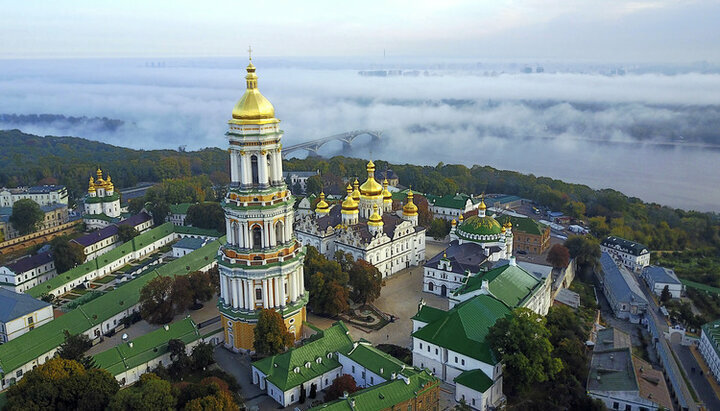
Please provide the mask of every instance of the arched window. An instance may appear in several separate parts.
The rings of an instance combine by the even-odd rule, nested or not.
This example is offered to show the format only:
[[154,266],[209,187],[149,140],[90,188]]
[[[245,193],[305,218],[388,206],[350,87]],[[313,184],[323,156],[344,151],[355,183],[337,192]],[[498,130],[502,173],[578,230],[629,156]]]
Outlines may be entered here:
[[258,160],[257,156],[253,155],[251,157],[251,168],[252,180],[252,184],[256,185],[259,184]]
[[271,182],[277,179],[274,175],[274,171],[272,167],[271,158],[269,154],[267,154],[266,157],[266,162],[267,166],[266,170],[268,171],[267,174],[268,180]]
[[259,226],[255,226],[252,230],[252,248],[255,249],[261,249],[262,247],[262,231],[260,227]]
[[283,244],[285,241],[284,230],[284,226],[282,221],[278,221],[275,225],[275,235],[276,243],[279,244]]

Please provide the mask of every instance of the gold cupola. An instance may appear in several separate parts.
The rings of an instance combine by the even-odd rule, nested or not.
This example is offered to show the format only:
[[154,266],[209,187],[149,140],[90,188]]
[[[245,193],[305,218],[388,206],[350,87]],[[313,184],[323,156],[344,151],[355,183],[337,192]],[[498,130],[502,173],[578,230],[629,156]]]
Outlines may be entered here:
[[346,189],[347,191],[347,195],[346,199],[342,202],[342,214],[353,214],[358,213],[358,203],[353,200],[352,196],[353,190],[352,185],[348,184]]
[[95,183],[95,187],[103,187],[105,183],[102,176],[102,171],[99,167],[96,172],[97,177]]
[[373,204],[373,213],[368,220],[368,226],[376,227],[380,227],[383,226],[383,222],[382,218],[379,213],[377,204]]
[[276,123],[280,121],[276,119],[273,105],[262,95],[258,89],[257,84],[258,77],[255,72],[256,70],[250,57],[250,61],[247,67],[246,84],[246,91],[234,107],[232,113],[232,118],[229,123],[242,125],[249,124],[258,125]]
[[383,202],[386,203],[392,203],[392,196],[391,192],[387,188],[389,183],[388,182],[387,178],[385,178],[382,183],[383,189],[382,193],[383,197]]
[[461,213],[458,219],[460,224],[461,223],[464,221],[464,215]]
[[94,178],[91,176],[89,180],[89,184],[88,193],[92,193],[96,192],[96,190],[94,182]]
[[486,204],[484,202],[484,193],[481,198],[481,201],[478,207],[479,210],[486,210]]
[[376,181],[374,177],[375,171],[375,166],[373,162],[369,161],[366,168],[368,175],[367,179],[360,187],[360,191],[361,195],[370,198],[380,198],[382,195],[383,187]]
[[105,182],[105,186],[106,190],[110,191],[114,191],[114,184],[112,183],[110,175],[108,174]]
[[321,192],[320,197],[320,201],[317,203],[315,211],[319,214],[325,214],[329,213],[329,205],[325,200],[325,196],[324,192]]
[[413,201],[414,195],[413,193],[410,189],[407,194],[407,201],[406,203],[403,207],[403,215],[406,216],[414,216],[418,214],[418,209],[416,205],[415,205]]
[[355,202],[357,202],[360,200],[361,194],[359,190],[359,183],[357,179],[358,178],[356,178],[353,184],[354,188],[354,190],[352,193],[352,197]]

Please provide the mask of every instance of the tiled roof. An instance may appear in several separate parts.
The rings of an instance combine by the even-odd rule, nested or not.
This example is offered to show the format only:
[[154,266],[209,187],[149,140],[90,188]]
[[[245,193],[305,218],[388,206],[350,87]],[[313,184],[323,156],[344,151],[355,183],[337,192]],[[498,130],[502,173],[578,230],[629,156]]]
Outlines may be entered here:
[[106,227],[73,240],[84,247],[87,247],[106,239],[118,234],[118,227],[114,225],[109,225],[111,226]]
[[118,225],[128,225],[132,227],[139,225],[148,221],[152,220],[152,217],[146,212],[143,211],[139,213],[119,222]]
[[497,320],[510,314],[511,310],[501,301],[490,295],[479,295],[457,305],[450,310],[446,312],[444,316],[430,323],[412,334],[416,338],[443,347],[489,364],[496,364],[497,360],[489,344],[485,341],[489,328],[493,326]]
[[486,272],[479,272],[475,275],[469,277],[465,284],[452,293],[456,296],[466,294],[481,289],[483,281],[488,281],[488,286],[490,293],[510,307],[519,307],[526,300],[542,285],[541,281],[520,266],[508,264],[494,268]]
[[11,271],[16,274],[20,274],[36,268],[49,263],[53,261],[52,257],[48,251],[43,253],[39,253],[35,255],[29,256],[24,257],[12,263],[5,266]]
[[28,295],[11,291],[4,288],[0,287],[0,322],[6,323],[10,321],[31,313],[51,305],[52,304],[39,300],[37,300]]
[[168,352],[168,344],[171,339],[178,339],[183,341],[186,345],[201,338],[194,322],[188,317],[169,325],[167,329],[163,327],[144,335],[97,354],[93,357],[98,367],[107,370],[112,374],[116,375],[141,365]]
[[617,237],[613,236],[609,236],[602,241],[601,244],[603,246],[614,249],[637,256],[648,253],[649,252],[648,247],[642,244]]
[[339,351],[345,351],[352,346],[352,341],[347,328],[343,322],[339,321],[329,328],[321,332],[320,336],[314,340],[296,348],[291,348],[284,353],[262,359],[251,364],[267,376],[267,380],[283,391],[299,385],[319,375],[341,366],[335,353]]
[[606,252],[601,252],[600,264],[604,275],[603,280],[613,294],[617,301],[626,302],[636,301],[647,304],[647,300],[632,275],[623,267],[619,267],[610,255]]
[[632,359],[636,374],[639,387],[639,396],[657,404],[669,410],[674,409],[670,396],[663,372],[658,370],[653,369],[652,365],[634,355]]
[[664,267],[651,265],[643,268],[643,275],[649,277],[654,283],[677,284],[681,284],[678,278],[672,269],[666,268]]

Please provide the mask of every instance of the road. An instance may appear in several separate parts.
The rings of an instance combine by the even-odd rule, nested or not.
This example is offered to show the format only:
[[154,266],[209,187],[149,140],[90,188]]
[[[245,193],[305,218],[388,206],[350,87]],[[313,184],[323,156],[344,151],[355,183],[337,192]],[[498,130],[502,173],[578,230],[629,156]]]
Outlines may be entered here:
[[720,401],[707,378],[709,375],[700,375],[701,368],[688,346],[683,346],[680,344],[671,344],[671,348],[678,357],[679,361],[697,394],[700,399],[708,410],[720,410]]

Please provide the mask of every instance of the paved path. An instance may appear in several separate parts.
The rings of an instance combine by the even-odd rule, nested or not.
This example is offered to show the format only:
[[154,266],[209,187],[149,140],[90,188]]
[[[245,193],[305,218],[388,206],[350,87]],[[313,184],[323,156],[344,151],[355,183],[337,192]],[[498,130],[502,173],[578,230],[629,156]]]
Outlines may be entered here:
[[693,354],[688,346],[683,346],[680,344],[671,344],[671,348],[678,357],[679,361],[699,398],[708,410],[720,410],[720,400],[707,378],[708,374],[704,373],[700,376],[701,367],[697,359]]

